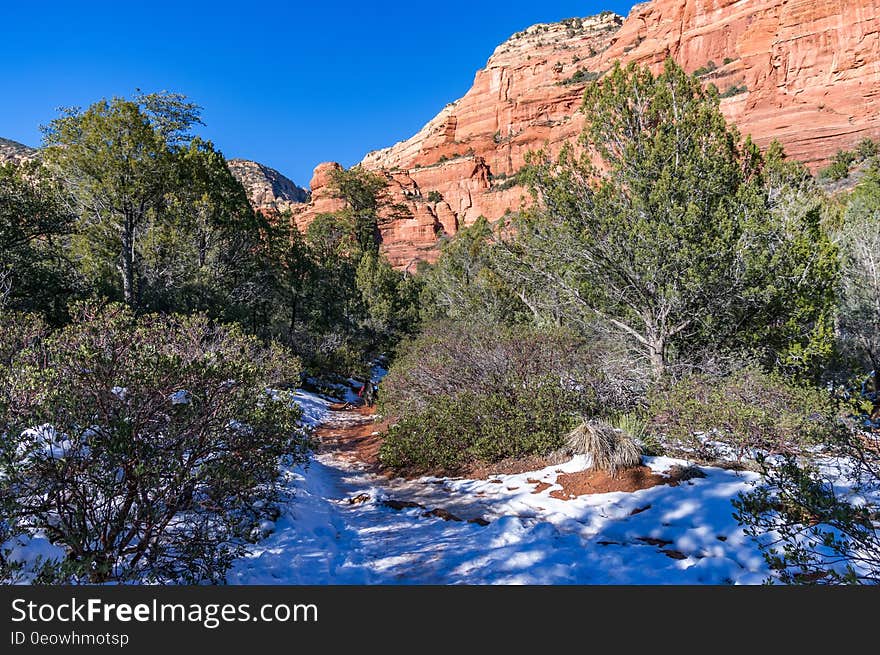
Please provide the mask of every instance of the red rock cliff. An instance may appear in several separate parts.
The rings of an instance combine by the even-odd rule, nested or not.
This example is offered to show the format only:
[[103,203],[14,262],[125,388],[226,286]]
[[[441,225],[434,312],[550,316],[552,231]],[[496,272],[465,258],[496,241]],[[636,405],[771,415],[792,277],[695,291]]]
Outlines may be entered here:
[[[420,259],[434,259],[437,236],[452,233],[483,215],[493,220],[526,201],[523,189],[514,185],[513,175],[522,167],[526,152],[547,146],[554,150],[580,133],[586,119],[578,110],[585,83],[608,69],[615,60],[640,62],[658,69],[669,55],[690,71],[701,69],[701,79],[715,84],[724,95],[721,111],[762,146],[777,138],[790,155],[817,169],[840,148],[849,148],[866,136],[880,138],[880,2],[876,0],[657,0],[634,7],[626,20],[608,12],[592,18],[531,26],[499,46],[464,97],[448,105],[412,138],[366,156],[362,165],[387,174],[393,199],[409,208],[405,215],[388,221],[382,228],[383,248],[395,266],[408,267]],[[320,165],[312,185],[313,204],[300,209],[296,221],[303,228],[315,214],[332,209],[333,201],[326,192],[326,165]]]

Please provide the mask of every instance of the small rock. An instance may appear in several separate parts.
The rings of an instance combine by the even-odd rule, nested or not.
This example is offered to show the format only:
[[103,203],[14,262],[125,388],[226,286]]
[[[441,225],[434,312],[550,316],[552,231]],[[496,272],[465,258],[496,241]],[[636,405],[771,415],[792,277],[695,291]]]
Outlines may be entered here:
[[491,523],[483,517],[478,517],[474,518],[468,519],[468,523],[473,523],[484,527],[489,525]]
[[433,516],[442,519],[446,521],[455,521],[459,522],[463,519],[461,519],[450,512],[442,508],[435,508],[428,511],[423,514],[424,517]]
[[348,503],[352,505],[361,504],[366,502],[370,500],[370,496],[365,493],[361,493],[356,496],[348,499]]
[[408,508],[420,508],[424,509],[424,506],[418,503],[411,501],[404,501],[392,499],[382,501],[382,505],[390,508],[394,510],[402,510]]

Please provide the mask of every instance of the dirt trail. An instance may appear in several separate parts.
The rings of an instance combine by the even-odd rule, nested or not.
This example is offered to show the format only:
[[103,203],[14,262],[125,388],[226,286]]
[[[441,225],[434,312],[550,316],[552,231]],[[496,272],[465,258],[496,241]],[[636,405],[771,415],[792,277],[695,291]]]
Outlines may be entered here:
[[[361,487],[366,484],[383,492],[385,504],[395,509],[419,506],[425,509],[428,515],[447,519],[479,522],[486,521],[486,515],[492,512],[492,506],[484,499],[454,491],[441,480],[427,482],[423,479],[411,480],[400,478],[392,478],[380,473],[378,455],[381,439],[380,433],[386,426],[377,420],[375,409],[364,406],[354,407],[350,405],[335,404],[330,406],[330,412],[316,432],[319,443],[319,455],[323,463],[338,468]],[[353,502],[365,502],[366,497]]]
[[377,460],[381,425],[368,410],[333,405],[314,395],[299,395],[310,425],[319,425],[317,450],[306,463],[282,469],[281,513],[272,532],[249,548],[235,563],[228,576],[231,584],[467,584],[640,583],[752,582],[762,580],[764,560],[731,517],[730,499],[751,483],[740,474],[721,470],[708,470],[708,479],[689,480],[676,488],[665,484],[630,493],[595,494],[596,479],[584,477],[587,494],[561,498],[551,493],[558,477],[581,474],[585,462],[580,458],[527,473],[476,478],[390,478],[378,471]]

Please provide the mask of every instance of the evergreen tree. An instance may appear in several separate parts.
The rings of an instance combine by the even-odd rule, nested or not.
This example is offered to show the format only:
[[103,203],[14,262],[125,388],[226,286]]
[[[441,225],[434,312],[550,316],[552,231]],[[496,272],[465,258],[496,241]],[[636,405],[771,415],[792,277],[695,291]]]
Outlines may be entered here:
[[63,203],[63,192],[39,165],[31,163],[20,166],[13,164],[0,165],[0,308],[41,313],[54,324],[63,321],[66,311],[66,305],[75,291],[76,281],[72,268],[64,255],[66,240],[72,229],[74,218]]
[[151,224],[165,213],[166,194],[171,191],[176,153],[187,141],[187,131],[198,119],[198,108],[177,95],[151,95],[128,100],[121,98],[99,101],[84,111],[78,108],[67,109],[44,129],[45,160],[62,181],[72,197],[79,220],[75,247],[82,269],[92,281],[110,291],[121,292],[121,297],[128,306],[137,307],[141,302],[142,241]]
[[844,216],[844,225],[841,236],[843,260],[839,322],[841,341],[844,351],[858,363],[860,375],[873,371],[874,415],[880,414],[880,171],[875,167],[869,170],[850,198]]
[[[815,213],[779,216],[771,206],[765,185],[760,151],[727,125],[718,107],[718,97],[670,60],[659,77],[634,64],[616,67],[586,91],[582,110],[591,120],[582,137],[582,154],[567,146],[555,160],[543,152],[531,158],[528,176],[539,208],[518,222],[509,252],[520,265],[508,267],[536,297],[532,304],[547,306],[552,302],[564,320],[584,328],[597,326],[627,339],[650,364],[656,377],[664,375],[674,365],[729,348],[766,348],[768,360],[782,355],[758,337],[784,325],[787,339],[829,338],[819,324],[828,319],[828,289],[834,287],[835,255]],[[562,292],[563,303],[540,294],[548,286]],[[797,271],[786,269],[796,262]]]

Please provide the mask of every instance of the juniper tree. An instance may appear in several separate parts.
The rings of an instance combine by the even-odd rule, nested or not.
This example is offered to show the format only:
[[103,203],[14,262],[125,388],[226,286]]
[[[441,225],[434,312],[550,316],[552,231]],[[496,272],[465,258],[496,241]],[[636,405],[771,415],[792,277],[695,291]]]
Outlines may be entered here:
[[841,236],[843,260],[843,273],[841,279],[841,301],[839,315],[841,342],[844,350],[859,363],[862,374],[873,370],[873,389],[877,396],[874,402],[874,414],[880,410],[880,171],[872,167],[851,196],[844,217],[844,226]]
[[[626,339],[649,362],[656,378],[665,374],[670,366],[703,353],[728,348],[766,348],[759,335],[769,328],[798,323],[787,330],[787,339],[828,339],[827,289],[833,285],[835,253],[814,214],[779,217],[771,211],[760,150],[726,124],[716,95],[670,60],[658,77],[635,64],[616,66],[602,79],[587,88],[582,109],[589,120],[581,139],[582,151],[568,146],[555,158],[544,152],[531,155],[528,178],[538,206],[517,223],[507,243],[509,277],[532,293],[532,304],[543,304],[544,311],[583,328],[597,325]],[[779,352],[770,352],[768,359],[781,358]],[[785,269],[797,264],[796,275]]]
[[63,320],[66,302],[76,290],[76,278],[64,253],[67,240],[73,228],[74,217],[67,209],[63,201],[63,190],[36,162],[19,166],[12,163],[0,166],[0,308],[39,312],[54,322]]

